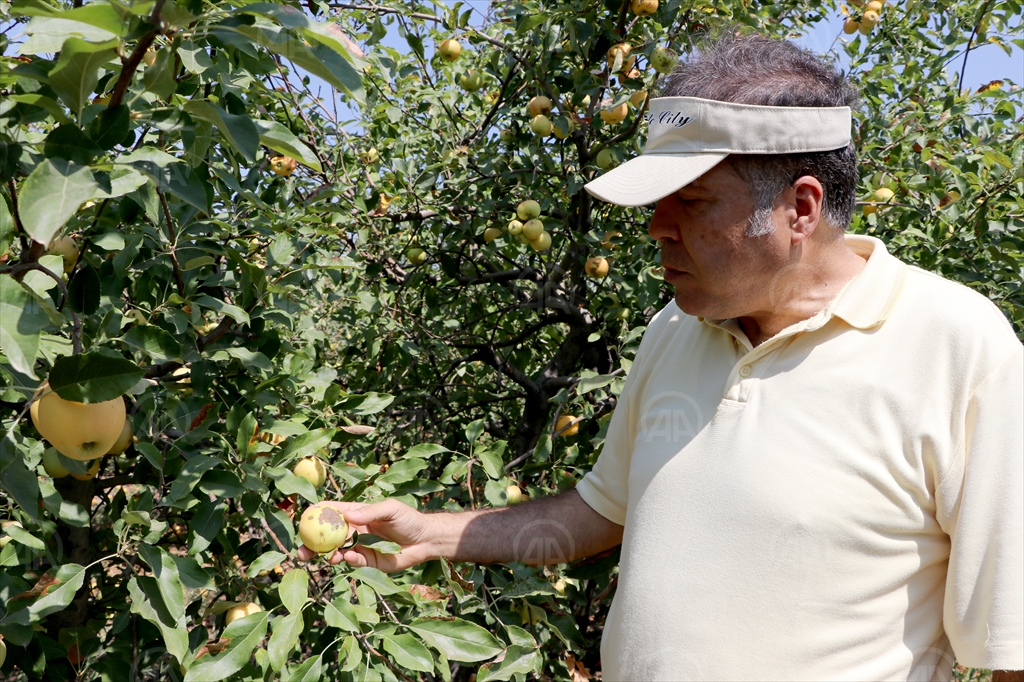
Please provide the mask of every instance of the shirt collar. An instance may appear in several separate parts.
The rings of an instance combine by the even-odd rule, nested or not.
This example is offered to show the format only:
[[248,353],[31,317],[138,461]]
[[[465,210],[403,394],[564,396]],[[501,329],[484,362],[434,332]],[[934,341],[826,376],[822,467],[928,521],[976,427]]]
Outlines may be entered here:
[[845,240],[848,247],[860,256],[867,259],[866,265],[841,293],[831,313],[858,329],[870,329],[883,323],[889,316],[903,288],[907,273],[907,266],[888,252],[884,243],[875,237],[847,234]]

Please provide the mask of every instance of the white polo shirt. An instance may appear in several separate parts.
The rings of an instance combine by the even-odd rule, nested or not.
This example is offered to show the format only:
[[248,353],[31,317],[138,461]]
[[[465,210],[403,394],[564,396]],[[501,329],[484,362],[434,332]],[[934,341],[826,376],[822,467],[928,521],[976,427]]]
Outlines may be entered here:
[[1024,670],[1024,350],[1006,319],[990,301],[970,289],[900,262],[875,238],[850,235],[846,244],[868,261],[865,268],[821,311],[753,349],[734,319],[717,325],[683,314],[673,302],[649,326],[612,419],[602,454],[576,490],[595,511],[625,527],[618,586],[605,627],[601,649],[603,680],[949,680],[954,655],[963,666]]

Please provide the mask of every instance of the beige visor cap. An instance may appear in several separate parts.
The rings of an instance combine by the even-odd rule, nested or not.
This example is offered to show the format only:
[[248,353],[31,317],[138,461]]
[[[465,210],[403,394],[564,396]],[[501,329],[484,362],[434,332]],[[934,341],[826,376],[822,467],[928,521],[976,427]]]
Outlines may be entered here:
[[645,119],[648,125],[646,146],[641,155],[623,164],[585,185],[587,192],[600,199],[621,206],[639,206],[655,202],[697,179],[731,154],[786,154],[836,150],[850,145],[852,113],[849,107],[817,108],[746,105],[689,97],[652,98]]

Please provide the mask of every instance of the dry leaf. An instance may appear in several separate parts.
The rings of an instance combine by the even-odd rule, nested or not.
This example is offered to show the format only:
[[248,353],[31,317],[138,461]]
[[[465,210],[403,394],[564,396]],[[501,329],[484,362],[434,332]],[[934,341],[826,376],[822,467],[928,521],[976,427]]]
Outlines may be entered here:
[[573,654],[567,651],[565,655],[565,660],[572,682],[585,682],[591,679],[591,674],[581,662],[577,660]]
[[360,436],[369,434],[375,431],[375,427],[364,425],[344,425],[339,428],[347,433],[354,435]]

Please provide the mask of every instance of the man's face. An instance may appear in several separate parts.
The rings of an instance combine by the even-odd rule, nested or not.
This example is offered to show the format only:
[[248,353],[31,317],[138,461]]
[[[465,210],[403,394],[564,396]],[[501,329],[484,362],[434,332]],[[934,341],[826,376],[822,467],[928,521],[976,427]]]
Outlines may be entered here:
[[688,314],[716,319],[749,316],[768,308],[773,277],[786,265],[789,251],[782,229],[769,236],[753,238],[745,236],[753,208],[752,198],[746,185],[727,163],[723,162],[683,189],[658,201],[649,228],[649,235],[660,243],[666,282],[674,286],[677,305]]

